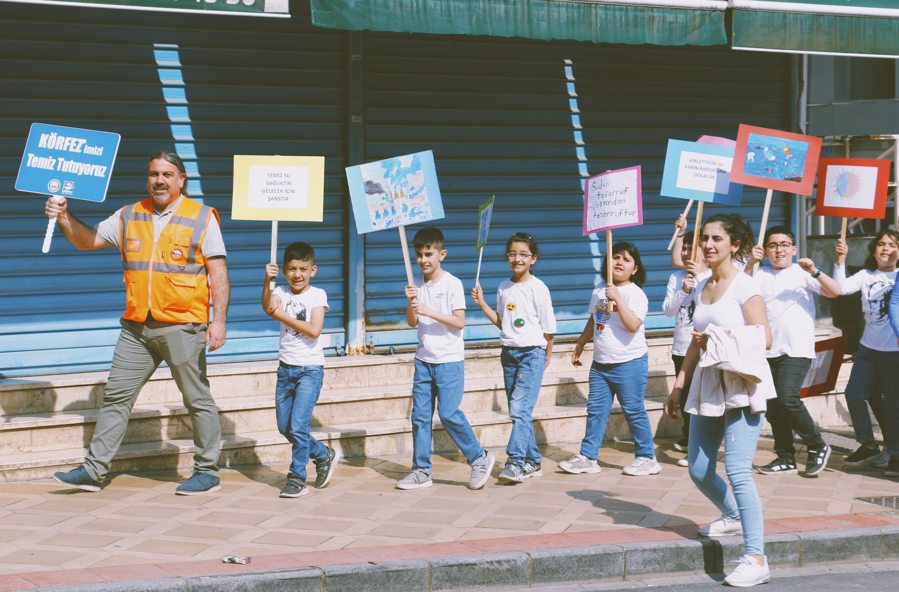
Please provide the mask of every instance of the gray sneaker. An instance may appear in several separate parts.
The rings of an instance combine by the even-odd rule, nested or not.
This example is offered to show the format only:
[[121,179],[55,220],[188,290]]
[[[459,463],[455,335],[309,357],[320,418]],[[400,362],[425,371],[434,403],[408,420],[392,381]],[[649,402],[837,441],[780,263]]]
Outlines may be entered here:
[[588,473],[597,473],[601,472],[601,467],[599,467],[596,460],[588,458],[580,454],[576,454],[568,459],[559,463],[559,468],[565,472],[573,474]]
[[622,469],[622,473],[631,476],[647,476],[657,474],[661,472],[661,467],[657,461],[653,458],[645,457],[637,457],[633,462],[627,465]]
[[471,465],[471,472],[469,481],[467,487],[473,490],[481,489],[489,478],[492,470],[495,464],[495,457],[487,451],[485,454]]
[[413,469],[407,476],[395,482],[395,488],[403,490],[409,490],[430,487],[432,486],[432,481],[430,473],[423,469]]
[[287,498],[294,498],[303,496],[308,494],[309,491],[305,482],[297,477],[289,476],[286,484],[282,489],[278,497]]
[[519,483],[527,479],[534,477],[539,477],[543,475],[541,466],[530,461],[526,461],[521,465],[508,462],[498,476],[499,480],[514,483]]
[[315,488],[324,488],[330,481],[333,475],[340,457],[339,452],[330,447],[326,447],[328,456],[324,459],[314,459],[314,463],[316,468],[316,478],[314,484]]

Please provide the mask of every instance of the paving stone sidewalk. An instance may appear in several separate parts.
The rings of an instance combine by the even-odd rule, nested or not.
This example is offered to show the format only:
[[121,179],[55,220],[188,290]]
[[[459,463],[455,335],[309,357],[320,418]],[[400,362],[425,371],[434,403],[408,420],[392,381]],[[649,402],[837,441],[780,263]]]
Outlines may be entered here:
[[[559,472],[556,465],[577,450],[577,445],[545,449],[544,475],[510,487],[491,479],[482,491],[467,490],[468,468],[461,457],[434,455],[434,487],[409,491],[394,490],[394,481],[407,473],[409,458],[343,459],[329,487],[295,499],[278,498],[287,466],[223,468],[221,492],[192,498],[173,495],[180,478],[172,472],[117,475],[101,493],[74,492],[50,480],[0,484],[0,590],[23,590],[65,585],[72,589],[144,589],[146,582],[190,578],[252,578],[237,588],[230,584],[222,589],[254,589],[253,578],[268,578],[266,590],[274,590],[271,573],[304,573],[312,590],[325,577],[330,592],[341,587],[359,590],[360,581],[376,587],[403,573],[410,589],[446,589],[478,584],[491,570],[514,578],[495,582],[517,584],[523,572],[529,586],[535,574],[598,554],[613,562],[628,557],[629,570],[680,571],[719,569],[721,561],[739,553],[739,540],[725,541],[717,559],[709,564],[709,549],[696,536],[696,527],[717,517],[716,509],[696,490],[685,470],[674,463],[683,456],[663,441],[656,452],[664,470],[653,477],[626,477],[619,470],[633,458],[633,448],[628,442],[602,448],[599,474],[569,475]],[[841,465],[845,452],[836,451],[829,469],[813,480],[798,475],[756,476],[764,507],[769,547],[789,560],[791,553],[830,553],[838,560],[870,551],[875,543],[887,557],[899,558],[899,480],[886,478],[878,471],[846,472]],[[774,457],[765,437],[755,463],[764,464]],[[249,565],[222,564],[227,554],[252,557]],[[685,558],[683,564],[664,565],[666,553]],[[498,449],[494,477],[506,456]],[[828,442],[843,442],[838,436],[828,434]]]

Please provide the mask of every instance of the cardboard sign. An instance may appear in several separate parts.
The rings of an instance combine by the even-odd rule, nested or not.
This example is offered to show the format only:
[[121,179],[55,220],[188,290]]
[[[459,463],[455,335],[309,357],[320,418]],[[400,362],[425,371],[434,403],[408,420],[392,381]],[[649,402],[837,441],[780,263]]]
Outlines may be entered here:
[[699,142],[690,142],[671,139],[668,143],[660,194],[665,196],[686,199],[692,199],[724,205],[739,205],[742,197],[742,185],[731,182],[730,174],[733,161],[734,148],[715,143]]
[[847,339],[844,335],[816,342],[815,347],[816,357],[813,361],[804,379],[800,395],[802,398],[831,392],[835,387],[846,347]]
[[479,220],[477,241],[476,246],[476,250],[480,251],[487,243],[489,231],[495,199],[493,195],[491,198],[479,206]]
[[816,200],[816,214],[824,216],[872,218],[879,219],[885,217],[891,161],[874,159],[844,158],[822,158],[819,164],[818,180]]
[[120,134],[39,123],[33,123],[30,129],[14,188],[19,191],[59,196],[102,203],[105,199],[120,141]]
[[234,155],[232,207],[232,219],[239,220],[304,221],[323,221],[324,156],[266,156]]
[[812,195],[815,175],[822,144],[822,138],[741,124],[739,128],[731,178],[731,182],[804,195]]
[[611,229],[642,224],[642,203],[641,166],[610,171],[588,178],[585,184],[583,226],[583,235]]
[[360,234],[444,218],[444,213],[432,151],[426,151],[345,168],[357,230]]

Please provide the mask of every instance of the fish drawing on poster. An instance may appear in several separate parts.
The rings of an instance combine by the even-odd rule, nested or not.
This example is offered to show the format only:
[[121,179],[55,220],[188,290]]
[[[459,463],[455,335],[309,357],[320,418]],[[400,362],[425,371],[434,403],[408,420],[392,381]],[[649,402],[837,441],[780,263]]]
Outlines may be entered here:
[[750,133],[744,164],[744,173],[755,176],[779,180],[798,181],[802,179],[809,147],[806,142],[757,133]]
[[598,231],[642,224],[641,184],[640,167],[636,166],[604,173],[589,178],[585,184],[583,234],[587,235]]
[[373,231],[407,225],[433,219],[426,182],[419,153],[360,165],[360,172],[364,186],[365,200]]

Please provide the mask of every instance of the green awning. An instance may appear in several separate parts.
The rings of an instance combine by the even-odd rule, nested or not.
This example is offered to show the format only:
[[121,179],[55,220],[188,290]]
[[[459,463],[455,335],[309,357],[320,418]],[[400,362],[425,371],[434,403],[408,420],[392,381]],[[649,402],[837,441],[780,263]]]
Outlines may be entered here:
[[853,55],[869,57],[899,57],[899,0],[731,0],[732,12],[732,48],[737,49],[835,55]]
[[726,0],[311,0],[312,21],[315,26],[340,29],[441,34],[454,34],[528,38],[543,40],[561,39],[620,44],[687,45],[726,45],[725,16]]

